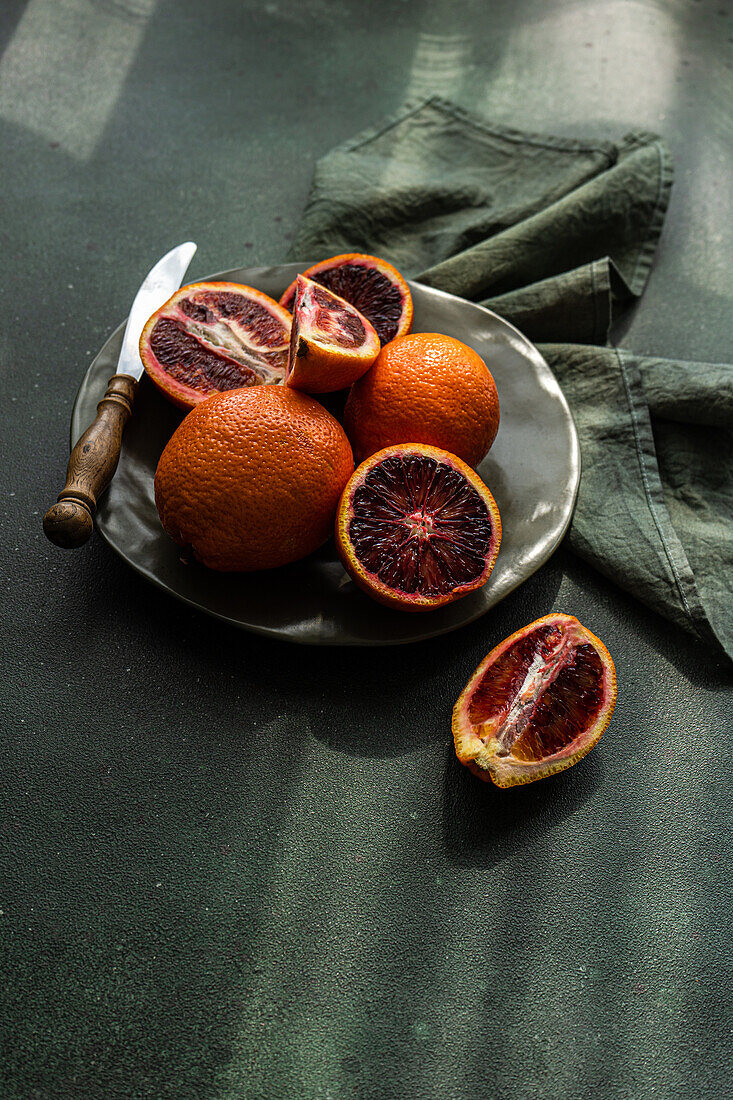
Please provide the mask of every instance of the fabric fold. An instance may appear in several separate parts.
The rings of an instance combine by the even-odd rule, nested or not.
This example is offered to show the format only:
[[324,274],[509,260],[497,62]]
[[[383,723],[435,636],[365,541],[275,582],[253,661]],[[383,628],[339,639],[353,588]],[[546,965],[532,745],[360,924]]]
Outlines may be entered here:
[[[653,426],[642,376],[650,361],[620,349],[550,344],[539,347],[562,386],[574,415],[581,445],[582,473],[578,501],[568,537],[570,548],[659,613],[713,645],[718,640],[729,653],[733,652],[733,637],[725,610],[733,568],[733,521],[724,499],[714,502],[707,491],[716,477],[697,447],[699,469],[681,470],[679,432],[668,434],[661,422]],[[675,370],[676,362],[655,360],[657,369]],[[670,477],[670,463],[680,477],[676,485]],[[720,440],[716,452],[730,465],[733,454],[720,455]],[[719,586],[707,578],[729,578]],[[730,482],[730,476],[719,469],[718,477]],[[689,516],[681,516],[682,507],[689,508]],[[661,449],[657,444],[658,432],[662,435]]]

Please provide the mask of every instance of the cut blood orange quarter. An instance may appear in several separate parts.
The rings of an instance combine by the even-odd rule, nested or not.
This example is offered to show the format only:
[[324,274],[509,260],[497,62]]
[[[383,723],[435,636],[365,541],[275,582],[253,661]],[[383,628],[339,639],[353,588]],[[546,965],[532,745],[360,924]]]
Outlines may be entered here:
[[531,782],[568,768],[582,758],[594,747],[607,727],[615,706],[617,692],[615,666],[604,644],[572,616],[555,612],[521,629],[493,649],[474,673],[456,704],[453,713],[453,730],[457,759],[481,778],[502,787]]
[[501,524],[498,508],[490,491],[474,471],[453,454],[426,445],[404,444],[383,449],[361,464],[346,485],[339,504],[336,521],[336,541],[341,560],[354,581],[375,599],[387,605],[410,611],[431,610],[467,595],[486,583],[494,567],[501,540]]
[[159,389],[178,407],[190,409],[213,393],[267,383],[278,383],[284,380],[288,359],[291,318],[289,312],[262,292],[240,284],[211,282],[191,284],[180,289],[148,320],[141,335],[140,354],[147,373]]
[[[413,317],[413,303],[408,285],[397,269],[385,260],[367,254],[349,253],[328,258],[308,268],[303,274],[353,305],[375,327],[382,345],[410,331]],[[289,310],[293,310],[298,280],[290,284],[280,299],[280,304]]]
[[358,379],[371,367],[380,351],[380,340],[371,323],[346,301],[309,279],[299,275],[294,303],[287,374],[287,384],[291,387],[309,393],[327,393],[345,389]]

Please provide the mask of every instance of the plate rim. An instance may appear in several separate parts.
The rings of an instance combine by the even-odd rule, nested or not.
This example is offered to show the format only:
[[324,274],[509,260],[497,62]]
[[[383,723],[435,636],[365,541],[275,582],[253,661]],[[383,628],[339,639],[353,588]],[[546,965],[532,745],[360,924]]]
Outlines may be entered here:
[[[329,639],[311,635],[299,637],[283,631],[240,621],[214,610],[172,588],[155,574],[135,560],[110,537],[104,526],[95,520],[95,528],[113,552],[138,574],[172,597],[205,614],[232,627],[263,637],[292,644],[329,647],[369,648],[415,644],[455,632],[475,622],[519,587],[543,566],[555,552],[564,538],[572,520],[577,501],[582,471],[582,455],[575,418],[559,383],[546,360],[529,338],[508,320],[487,307],[413,279],[405,279],[410,287],[416,286],[448,301],[457,301],[480,310],[511,331],[521,344],[525,354],[552,377],[569,423],[571,444],[570,465],[575,481],[564,521],[554,541],[541,556],[528,575],[517,580],[504,592],[496,603],[482,607],[459,623],[406,638],[380,639]],[[86,370],[75,395],[70,418],[70,450],[88,425],[80,426],[78,409],[88,377],[110,340],[125,327],[126,318],[111,330]],[[313,264],[306,261],[228,269],[197,278],[195,282],[233,281],[228,277],[238,272],[273,271],[281,267],[297,274]]]

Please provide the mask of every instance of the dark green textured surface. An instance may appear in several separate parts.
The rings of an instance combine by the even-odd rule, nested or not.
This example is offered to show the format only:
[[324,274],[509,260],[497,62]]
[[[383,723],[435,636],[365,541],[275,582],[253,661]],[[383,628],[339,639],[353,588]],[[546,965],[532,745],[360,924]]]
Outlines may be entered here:
[[[143,272],[169,245],[192,236],[200,245],[192,277],[237,264],[283,260],[300,217],[316,158],[412,98],[438,93],[513,127],[614,140],[633,128],[663,132],[675,156],[676,184],[650,284],[632,319],[623,321],[624,345],[637,354],[710,363],[730,361],[731,148],[731,15],[726,3],[373,3],[98,2],[34,2],[3,5],[0,112],[3,147],[2,249],[3,489],[2,523],[4,671],[2,706],[0,1095],[4,1098],[337,1098],[718,1098],[728,1089],[730,1048],[730,678],[718,658],[564,551],[485,619],[452,636],[395,652],[308,652],[230,632],[160,595],[124,567],[99,540],[67,555],[44,543],[39,518],[62,484],[71,400],[88,358],[126,311]],[[600,745],[581,765],[550,782],[503,794],[482,787],[454,763],[448,741],[451,704],[482,655],[512,629],[554,608],[571,611],[607,641],[621,684],[618,710]],[[25,61],[41,82],[32,90],[16,76],[24,19],[61,11],[82,38],[59,66],[50,45]],[[645,368],[645,391],[664,401],[663,366]],[[78,86],[82,59],[98,84]],[[135,41],[126,68],[115,50]]]

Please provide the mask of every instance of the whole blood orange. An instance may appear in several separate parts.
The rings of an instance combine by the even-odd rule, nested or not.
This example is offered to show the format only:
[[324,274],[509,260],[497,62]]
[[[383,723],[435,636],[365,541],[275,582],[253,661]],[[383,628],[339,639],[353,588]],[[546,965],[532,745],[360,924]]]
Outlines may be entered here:
[[453,731],[457,758],[478,776],[501,787],[527,783],[564,770],[583,758],[596,744],[610,721],[617,695],[615,666],[604,644],[572,616],[555,612],[517,631],[489,653],[472,676],[456,704],[453,713]]
[[181,408],[191,408],[213,393],[239,388],[283,381],[287,364],[291,321],[290,314],[271,298],[256,289],[239,284],[210,282],[191,284],[178,290],[146,323],[140,338],[140,354],[148,375],[169,400]]
[[[385,260],[367,254],[349,253],[328,258],[308,268],[303,275],[323,286],[351,304],[374,325],[383,345],[393,339],[410,331],[413,315],[413,303],[408,285],[397,269]],[[292,312],[295,299],[297,282],[293,281],[281,297],[280,304]]]
[[307,393],[330,393],[346,388],[367,371],[378,355],[380,348],[379,338],[371,323],[350,304],[317,283],[299,275],[293,313],[286,384]]
[[472,348],[449,336],[429,333],[414,333],[394,340],[383,348],[370,371],[353,385],[345,407],[344,424],[358,461],[387,446],[405,442],[420,442],[452,452],[473,467],[479,464],[493,444],[499,425],[499,402],[494,380],[483,360]]
[[429,610],[461,598],[485,584],[494,568],[501,540],[501,521],[493,496],[475,472],[453,454],[420,444],[404,444],[384,449],[366,460],[352,475],[341,497],[336,518],[336,542],[341,560],[354,581],[372,597],[387,605],[411,611]]
[[181,546],[190,546],[196,558],[210,568],[223,571],[253,571],[291,563],[317,549],[333,531],[334,514],[341,493],[353,469],[351,448],[340,424],[314,399],[283,386],[259,386],[215,395],[192,410],[171,437],[159,461],[155,477],[155,500],[164,530]]

